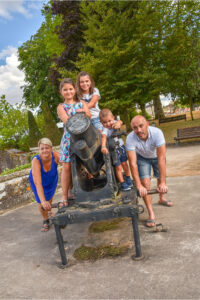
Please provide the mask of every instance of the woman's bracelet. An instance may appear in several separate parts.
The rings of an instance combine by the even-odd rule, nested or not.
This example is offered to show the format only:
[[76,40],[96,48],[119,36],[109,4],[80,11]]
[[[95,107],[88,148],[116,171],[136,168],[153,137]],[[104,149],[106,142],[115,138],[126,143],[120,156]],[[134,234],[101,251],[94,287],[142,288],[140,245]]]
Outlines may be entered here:
[[108,148],[106,146],[102,146],[101,148]]

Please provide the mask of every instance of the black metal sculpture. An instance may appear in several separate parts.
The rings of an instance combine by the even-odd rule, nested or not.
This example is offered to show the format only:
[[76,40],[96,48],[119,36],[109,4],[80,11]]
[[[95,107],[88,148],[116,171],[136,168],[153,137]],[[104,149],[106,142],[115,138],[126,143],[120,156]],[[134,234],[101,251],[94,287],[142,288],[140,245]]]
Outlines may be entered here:
[[[135,246],[136,254],[132,257],[135,259],[141,259],[142,257],[138,225],[138,214],[144,211],[143,206],[137,204],[137,191],[135,187],[126,192],[119,192],[118,185],[116,180],[115,171],[112,163],[115,159],[116,147],[118,147],[117,138],[125,133],[115,132],[113,136],[108,140],[109,155],[103,155],[101,151],[101,133],[91,125],[89,120],[82,112],[71,117],[66,124],[67,130],[70,134],[71,138],[71,146],[70,144],[73,187],[75,196],[75,200],[69,202],[69,206],[60,208],[51,220],[54,225],[58,242],[62,262],[62,266],[67,266],[67,260],[62,237],[61,230],[68,224],[96,221],[121,217],[131,217],[134,235]],[[92,174],[93,178],[88,180],[88,173]]]

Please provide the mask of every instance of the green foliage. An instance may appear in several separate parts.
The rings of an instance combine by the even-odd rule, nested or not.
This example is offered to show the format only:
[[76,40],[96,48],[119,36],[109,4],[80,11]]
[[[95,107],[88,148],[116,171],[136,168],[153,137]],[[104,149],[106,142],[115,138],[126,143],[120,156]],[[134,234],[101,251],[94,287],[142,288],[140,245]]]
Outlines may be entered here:
[[199,35],[200,21],[199,17],[200,11],[200,1],[174,1],[171,5],[170,23],[166,29],[166,33],[168,37],[165,42],[165,66],[168,76],[168,80],[166,83],[169,87],[171,92],[174,96],[174,98],[178,96],[182,103],[190,106],[192,112],[193,105],[195,102],[199,103],[200,79],[200,59],[199,55],[200,49],[200,40]]
[[42,135],[38,128],[34,117],[31,111],[28,111],[28,117],[29,133],[29,146],[32,147],[37,147],[38,143],[38,142],[42,137]]
[[43,137],[44,135],[45,137],[45,126],[44,115],[42,113],[38,113],[35,117],[35,120],[37,124],[37,126]]
[[[81,1],[63,1],[51,0],[51,12],[53,16],[58,16],[62,17],[62,23],[56,27],[56,32],[59,37],[61,42],[64,46],[62,53],[55,58],[51,66],[51,81],[54,85],[58,85],[64,70],[69,73],[77,71],[77,69],[73,62],[76,61],[80,50],[83,46],[84,41],[82,32],[83,30],[83,24],[81,23],[80,12],[80,5]],[[68,74],[63,77],[72,77]]]
[[19,105],[15,108],[5,100],[5,96],[3,95],[0,99],[0,149],[13,148],[17,148],[23,150],[28,150],[28,139],[27,141],[28,132],[27,111],[23,109],[22,110],[22,105]]
[[60,98],[56,87],[51,84],[50,79],[50,71],[52,59],[60,54],[63,50],[63,46],[59,39],[58,40],[58,35],[54,32],[55,28],[62,22],[62,18],[60,16],[52,17],[48,9],[43,11],[45,18],[45,22],[41,26],[35,35],[34,35],[18,49],[19,55],[19,59],[20,63],[19,68],[24,71],[25,75],[25,84],[23,88],[23,96],[27,105],[31,108],[40,107],[41,103],[47,102],[50,107],[55,119],[57,118],[56,108],[58,103],[60,102]]
[[[91,2],[81,1],[81,7],[83,16],[82,21],[85,28],[84,35],[85,42],[85,47],[75,64],[78,69],[89,71],[97,82],[98,79],[98,87],[102,96],[101,107],[112,107],[113,114],[120,114],[123,121],[128,125],[130,121],[130,112],[135,109],[136,103],[140,106],[144,115],[146,114],[145,109],[145,104],[151,101],[153,97],[157,97],[163,90],[163,85],[165,77],[165,72],[163,72],[160,46],[162,37],[157,35],[158,26],[158,22],[162,16],[161,3],[159,9],[159,15],[157,12],[156,1],[118,1],[99,1]],[[153,10],[151,17],[148,16],[149,10]]]
[[60,144],[61,139],[62,135],[59,130],[57,126],[55,121],[54,120],[50,110],[47,103],[44,102],[41,107],[43,112],[45,124],[45,136],[49,138],[52,142],[54,146],[56,146]]
[[28,168],[31,168],[31,163],[29,163],[27,164],[21,165],[16,167],[12,169],[10,169],[6,168],[0,175],[1,176],[2,176],[14,173]]
[[28,148],[30,147],[29,144],[29,136],[27,135],[23,136],[22,136],[18,142],[18,148],[23,151],[26,152],[27,152],[31,149]]
[[[71,77],[75,79],[79,71],[87,71],[91,74],[100,90],[101,96],[100,107],[110,107],[115,115],[121,115],[121,119],[128,125],[136,106],[142,110],[142,114],[146,116],[145,105],[153,100],[156,118],[164,116],[159,95],[171,93],[174,99],[178,96],[182,102],[190,105],[191,111],[194,104],[200,101],[200,83],[199,54],[200,50],[199,29],[199,22],[200,2],[195,0],[189,1],[160,1],[156,0],[148,1],[57,1],[52,0],[48,3],[43,11],[45,18],[44,22],[36,34],[19,48],[20,68],[26,73],[24,92],[25,102],[34,108],[44,102],[48,104],[55,119],[57,118],[56,111],[57,105],[60,101],[57,91],[56,86],[60,73],[64,77]],[[50,79],[56,84],[51,86]]]

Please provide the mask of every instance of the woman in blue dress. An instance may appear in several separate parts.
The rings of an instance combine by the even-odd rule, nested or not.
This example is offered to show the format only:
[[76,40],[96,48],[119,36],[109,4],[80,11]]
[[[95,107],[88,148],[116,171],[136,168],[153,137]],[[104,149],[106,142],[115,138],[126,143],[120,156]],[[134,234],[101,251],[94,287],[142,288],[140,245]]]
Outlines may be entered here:
[[[79,100],[76,94],[75,85],[72,79],[68,78],[64,78],[60,84],[60,92],[64,100],[64,103],[60,103],[57,108],[57,112],[59,117],[63,123],[67,122],[69,118],[79,112],[84,112],[90,119],[91,115],[90,112],[85,102]],[[60,161],[63,165],[61,177],[62,195],[62,199],[65,206],[69,205],[68,204],[68,193],[69,189],[72,185],[70,155],[69,151],[70,145],[70,135],[67,131],[64,125],[64,133],[61,141],[60,150]]]
[[32,161],[32,168],[29,175],[29,179],[35,198],[35,199],[38,204],[39,210],[42,216],[43,220],[43,225],[41,231],[45,232],[49,230],[49,225],[48,212],[51,211],[51,205],[56,189],[58,181],[58,175],[57,166],[59,162],[59,153],[55,151],[52,151],[52,142],[47,138],[42,138],[38,143],[39,150],[39,154],[35,156]]

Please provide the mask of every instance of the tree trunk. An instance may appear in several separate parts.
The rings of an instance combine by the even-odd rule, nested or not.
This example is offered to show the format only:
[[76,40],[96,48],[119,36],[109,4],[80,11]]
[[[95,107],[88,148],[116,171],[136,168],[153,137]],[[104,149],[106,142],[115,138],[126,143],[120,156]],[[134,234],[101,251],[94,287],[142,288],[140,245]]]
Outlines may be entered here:
[[192,97],[189,98],[189,102],[190,110],[191,120],[194,120],[192,110],[193,112],[193,101]]
[[131,127],[130,126],[130,120],[128,112],[126,108],[124,108],[124,113],[123,111],[124,117],[124,121],[128,132],[129,130],[130,132]]
[[145,103],[139,103],[141,111],[143,116],[146,117],[147,115],[147,113],[145,109]]
[[159,94],[158,96],[157,96],[153,99],[154,109],[155,115],[155,119],[158,119],[165,118],[165,117],[162,105]]

